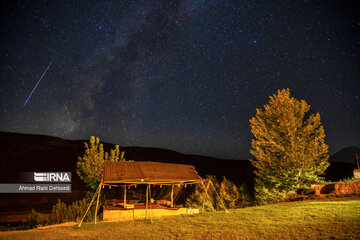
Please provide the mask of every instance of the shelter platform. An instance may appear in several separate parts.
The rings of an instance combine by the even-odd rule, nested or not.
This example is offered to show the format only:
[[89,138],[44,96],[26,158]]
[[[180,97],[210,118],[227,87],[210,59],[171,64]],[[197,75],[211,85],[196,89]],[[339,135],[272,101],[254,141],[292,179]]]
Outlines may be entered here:
[[150,209],[150,204],[147,210],[145,205],[135,205],[135,207],[131,209],[124,208],[117,206],[103,206],[103,221],[128,221],[144,219],[167,217],[165,216],[188,215],[195,214],[199,213],[199,209],[192,209],[181,207],[177,208],[177,207],[170,208],[161,206],[154,204],[152,204]]
[[[168,216],[199,213],[199,209],[193,209],[181,207],[178,208],[174,207],[174,188],[178,189],[178,193],[185,186],[194,184],[203,183],[204,181],[195,170],[194,166],[190,165],[143,161],[135,162],[109,162],[105,161],[102,165],[102,179],[84,215],[79,224],[79,228],[96,197],[95,221],[96,224],[99,200],[102,188],[109,187],[109,191],[113,187],[122,187],[124,199],[122,202],[114,201],[110,205],[105,199],[103,209],[103,221],[125,221],[141,219],[158,218]],[[140,193],[140,198],[145,204],[145,208],[139,200],[135,201],[128,201],[127,196],[126,189],[137,188],[137,185],[146,185],[146,193],[145,202]],[[153,201],[151,193],[151,184],[153,187],[160,186],[171,187],[170,200],[163,196],[161,200]],[[156,205],[162,205],[161,207]]]

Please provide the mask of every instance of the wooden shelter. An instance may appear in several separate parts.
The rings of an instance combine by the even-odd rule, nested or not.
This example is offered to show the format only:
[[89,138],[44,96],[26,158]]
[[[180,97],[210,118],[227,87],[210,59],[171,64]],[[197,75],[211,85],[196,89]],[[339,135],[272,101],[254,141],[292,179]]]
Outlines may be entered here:
[[[195,170],[194,166],[190,165],[166,163],[154,162],[139,161],[137,162],[105,162],[103,165],[102,179],[86,212],[83,218],[79,224],[79,228],[82,222],[96,197],[97,195],[97,200],[95,214],[95,225],[97,220],[96,218],[98,210],[98,205],[101,189],[106,186],[111,187],[111,186],[118,187],[122,187],[124,190],[124,194],[123,209],[134,208],[132,205],[127,204],[126,195],[126,189],[132,187],[142,184],[146,185],[146,192],[145,215],[146,219],[148,216],[148,209],[151,204],[149,205],[151,198],[151,185],[171,186],[171,202],[170,207],[173,207],[174,197],[173,199],[174,186],[185,186],[189,184],[196,184],[201,183],[202,185],[204,181]],[[185,208],[178,214],[187,213]],[[162,215],[168,215],[170,214],[164,213]],[[176,211],[172,211],[173,215]]]
[[140,161],[138,162],[105,162],[103,165],[103,184],[123,183],[128,184],[171,184],[192,183],[201,182],[202,178],[196,173],[194,166],[190,165],[178,164],[163,163],[157,162],[150,162]]

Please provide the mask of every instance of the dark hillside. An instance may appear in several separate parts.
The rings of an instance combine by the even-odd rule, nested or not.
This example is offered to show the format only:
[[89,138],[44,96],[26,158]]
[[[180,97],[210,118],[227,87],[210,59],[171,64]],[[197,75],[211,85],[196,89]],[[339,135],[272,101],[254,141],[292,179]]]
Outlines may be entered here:
[[329,161],[332,162],[341,162],[353,164],[357,164],[356,163],[355,155],[358,154],[360,158],[360,148],[358,147],[352,146],[343,149],[337,152],[330,156]]
[[358,167],[357,166],[355,156],[357,153],[360,157],[360,148],[352,146],[352,147],[345,148],[331,155],[329,159],[330,165],[326,171],[326,176],[327,180],[336,181],[338,181],[344,179],[351,178],[353,175],[353,170]]

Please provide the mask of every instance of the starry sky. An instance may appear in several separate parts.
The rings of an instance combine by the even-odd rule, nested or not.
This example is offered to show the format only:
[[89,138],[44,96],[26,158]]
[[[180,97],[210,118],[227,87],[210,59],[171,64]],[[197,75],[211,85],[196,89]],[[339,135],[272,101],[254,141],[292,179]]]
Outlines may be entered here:
[[[233,159],[245,159],[250,157],[249,153],[251,137],[249,119],[255,115],[255,109],[263,106],[278,89],[289,88],[294,97],[306,100],[311,106],[311,112],[320,112],[330,154],[349,146],[360,146],[360,83],[359,76],[360,24],[359,3],[355,1],[280,1],[276,0],[240,1],[183,0],[155,1],[148,0],[120,1],[65,1],[46,0],[42,1],[2,1],[0,24],[0,131],[50,135],[68,139],[87,139],[93,135],[100,137],[101,141],[115,143],[124,146],[140,146],[164,148],[186,153]],[[53,58],[53,62],[24,107],[25,101]]]

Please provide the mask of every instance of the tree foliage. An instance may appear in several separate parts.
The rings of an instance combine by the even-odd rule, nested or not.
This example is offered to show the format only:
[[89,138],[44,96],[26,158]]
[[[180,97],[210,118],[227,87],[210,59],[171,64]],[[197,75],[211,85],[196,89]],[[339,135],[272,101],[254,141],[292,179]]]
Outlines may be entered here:
[[283,193],[291,191],[301,186],[306,186],[321,180],[321,176],[329,165],[328,160],[328,148],[324,140],[325,136],[323,127],[320,121],[320,113],[308,114],[310,107],[305,100],[298,100],[290,96],[290,89],[282,89],[273,95],[263,109],[256,109],[256,114],[250,121],[251,132],[255,136],[251,143],[252,147],[251,154],[256,158],[250,162],[256,169],[255,173],[256,177],[255,189],[259,195],[269,192],[278,191],[273,195],[283,196]]
[[229,180],[228,180],[224,175],[223,180],[220,185],[220,196],[223,200],[226,207],[227,206],[229,208],[233,208],[237,207],[237,204],[240,198],[240,193],[237,186],[232,182]]
[[101,168],[104,161],[126,161],[124,157],[125,152],[120,152],[119,145],[115,145],[115,149],[111,149],[109,153],[104,151],[103,144],[100,143],[100,139],[97,137],[91,136],[89,143],[85,142],[85,152],[82,157],[78,157],[77,168],[77,173],[80,177],[92,190],[96,190],[101,180],[102,172]]
[[237,199],[237,203],[236,207],[246,207],[252,205],[253,205],[253,198],[248,189],[248,187],[246,183],[242,183],[238,189],[240,196],[238,200]]
[[[195,191],[187,198],[186,202],[186,206],[193,208],[203,209],[203,206],[205,211],[212,211],[221,210],[222,208],[220,201],[213,188],[210,186],[208,181],[211,181],[216,189],[219,190],[219,183],[215,176],[211,175],[206,176],[207,181],[202,184],[199,183],[195,188]],[[207,193],[208,197],[205,197],[205,192]]]
[[[206,179],[212,182],[214,187],[210,186],[210,184],[208,188],[208,182],[204,182],[204,184],[198,184],[193,193],[186,201],[186,205],[193,208],[197,208],[202,209],[203,205],[205,211],[217,211],[224,210],[223,203],[226,208],[231,208],[244,207],[250,205],[251,199],[245,183],[242,184],[240,188],[239,188],[231,181],[223,177],[223,182],[219,183],[215,176],[209,175],[211,176],[206,176]],[[209,197],[205,197],[205,193],[206,191]],[[222,199],[223,205],[221,202]]]

